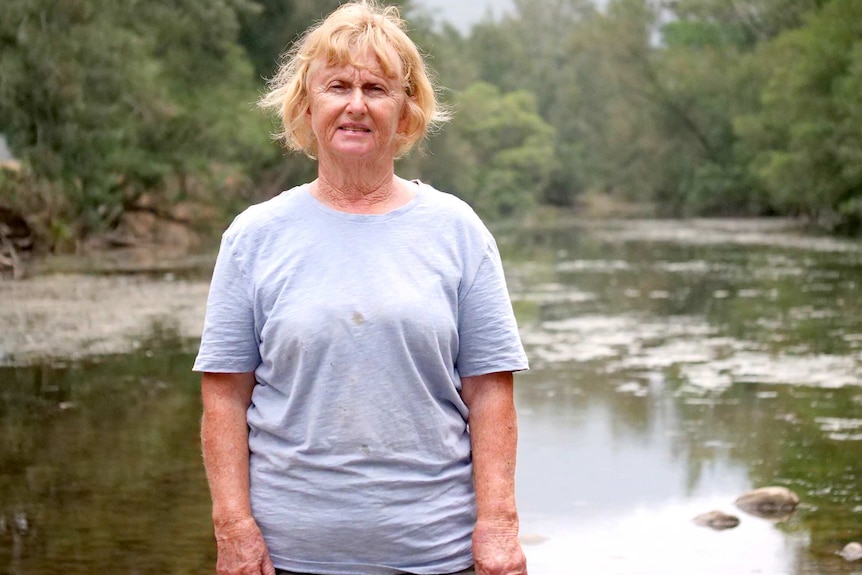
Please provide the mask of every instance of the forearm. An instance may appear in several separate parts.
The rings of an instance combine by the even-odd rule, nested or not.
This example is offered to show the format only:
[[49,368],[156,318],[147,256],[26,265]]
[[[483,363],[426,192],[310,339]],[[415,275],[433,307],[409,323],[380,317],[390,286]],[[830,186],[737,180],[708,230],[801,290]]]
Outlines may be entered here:
[[502,372],[464,379],[465,400],[469,409],[469,420],[478,521],[503,524],[517,530],[518,522],[515,499],[515,473],[518,432],[516,415],[513,398],[513,378],[510,372]]
[[203,415],[201,429],[202,452],[213,505],[213,519],[217,534],[221,528],[226,528],[236,523],[250,518],[248,429],[246,415],[254,385],[253,373],[229,374],[218,374],[206,373],[202,379]]
[[527,575],[526,559],[518,538],[519,522],[515,501],[515,468],[517,441],[517,424],[513,396],[513,376],[508,371],[463,379],[462,396],[469,409],[469,418],[477,512],[477,521],[474,529],[472,549],[476,575]]

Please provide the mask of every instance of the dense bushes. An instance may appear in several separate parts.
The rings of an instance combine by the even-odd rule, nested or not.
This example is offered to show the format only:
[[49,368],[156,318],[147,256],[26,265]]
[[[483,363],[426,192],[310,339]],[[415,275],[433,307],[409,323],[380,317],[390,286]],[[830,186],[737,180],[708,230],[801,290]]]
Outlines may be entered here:
[[[589,0],[515,0],[516,10],[502,19],[482,22],[466,36],[421,14],[419,1],[407,6],[415,38],[428,53],[457,115],[451,124],[398,167],[405,176],[421,178],[464,197],[487,216],[514,216],[538,203],[571,206],[586,192],[649,203],[666,215],[803,215],[832,229],[859,230],[862,213],[862,5],[854,0],[680,0],[661,10],[648,0],[610,0],[600,12]],[[179,202],[203,202],[225,213],[314,175],[312,165],[301,157],[285,157],[269,139],[272,126],[253,106],[281,51],[304,27],[339,3],[304,0],[180,0],[5,0],[0,7],[0,128],[24,166],[15,186],[0,186],[0,202],[26,212],[50,247],[72,245],[76,239],[113,228],[142,198],[168,209]]]

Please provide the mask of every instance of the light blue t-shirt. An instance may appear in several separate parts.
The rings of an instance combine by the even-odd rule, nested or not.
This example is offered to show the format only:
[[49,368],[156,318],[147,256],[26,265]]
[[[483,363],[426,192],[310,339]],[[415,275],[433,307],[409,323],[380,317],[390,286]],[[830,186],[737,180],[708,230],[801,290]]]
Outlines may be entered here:
[[248,413],[252,507],[276,567],[292,571],[336,575],[440,574],[459,571],[472,565],[471,538],[476,513],[466,406],[460,396],[460,377],[527,368],[496,245],[486,227],[463,201],[420,183],[411,202],[385,215],[359,215],[335,211],[315,200],[306,184],[248,209],[225,232],[213,276],[201,346],[194,370],[210,372],[255,372],[257,382]]

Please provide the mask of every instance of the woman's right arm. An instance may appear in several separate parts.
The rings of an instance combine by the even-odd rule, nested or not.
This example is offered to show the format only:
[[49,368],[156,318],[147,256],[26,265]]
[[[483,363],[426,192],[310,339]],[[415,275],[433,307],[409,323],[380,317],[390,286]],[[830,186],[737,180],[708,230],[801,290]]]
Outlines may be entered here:
[[259,527],[252,516],[249,489],[249,462],[247,413],[255,383],[254,373],[208,373],[202,376],[203,415],[201,429],[202,452],[213,503],[213,521],[218,550],[217,573],[221,575],[276,575]]

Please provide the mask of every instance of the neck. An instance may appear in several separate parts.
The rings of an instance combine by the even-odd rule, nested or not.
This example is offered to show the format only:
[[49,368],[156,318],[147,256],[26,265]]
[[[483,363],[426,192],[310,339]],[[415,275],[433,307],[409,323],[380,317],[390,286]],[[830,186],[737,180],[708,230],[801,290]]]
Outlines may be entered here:
[[326,161],[318,163],[318,177],[311,187],[312,194],[320,201],[336,210],[360,214],[376,214],[385,213],[406,203],[412,196],[403,181],[395,176],[393,161],[387,166],[377,167],[369,164],[357,165],[349,167],[332,165]]

